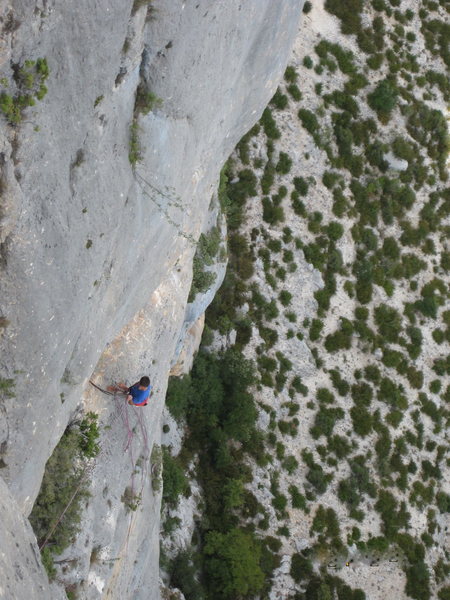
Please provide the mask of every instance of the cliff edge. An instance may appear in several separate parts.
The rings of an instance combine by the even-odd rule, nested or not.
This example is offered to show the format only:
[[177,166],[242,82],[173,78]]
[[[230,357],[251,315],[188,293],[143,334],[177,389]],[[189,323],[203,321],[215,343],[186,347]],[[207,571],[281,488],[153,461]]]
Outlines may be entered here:
[[[297,29],[302,3],[295,0],[212,1],[182,2],[178,0],[121,2],[18,2],[0,4],[1,45],[0,72],[2,86],[0,156],[1,377],[10,393],[2,393],[0,419],[1,472],[16,503],[15,511],[28,516],[39,491],[46,461],[80,407],[100,414],[101,452],[91,471],[91,498],[87,501],[80,533],[66,560],[77,561],[71,572],[73,580],[84,584],[84,598],[158,598],[159,493],[151,484],[152,470],[141,468],[141,503],[131,518],[122,498],[140,456],[147,461],[160,435],[160,420],[168,373],[178,343],[192,277],[192,260],[222,165],[242,135],[256,122],[282,76]],[[136,434],[129,445],[120,406],[87,385],[93,373],[100,384],[148,373],[154,386],[154,397],[144,416],[129,415]],[[22,579],[17,588],[0,597],[23,597]],[[23,564],[24,578],[37,585],[37,576]],[[10,555],[8,543],[2,536],[3,553]],[[102,559],[92,561],[93,548]]]

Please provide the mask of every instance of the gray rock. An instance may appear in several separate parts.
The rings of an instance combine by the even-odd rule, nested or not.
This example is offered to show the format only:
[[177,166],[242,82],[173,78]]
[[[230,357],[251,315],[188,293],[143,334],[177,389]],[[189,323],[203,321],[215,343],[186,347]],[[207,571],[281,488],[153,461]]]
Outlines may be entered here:
[[6,600],[20,599],[41,600],[43,598],[66,599],[65,593],[54,586],[50,586],[41,562],[40,553],[34,538],[30,523],[16,510],[15,502],[3,480],[0,477],[0,538],[1,542],[0,563],[0,598]]
[[388,162],[389,168],[395,170],[400,171],[404,171],[408,169],[408,161],[404,159],[399,158],[390,151],[383,155],[384,160]]
[[[46,461],[80,404],[101,414],[102,450],[92,476],[92,496],[83,517],[82,530],[69,554],[80,561],[76,570],[63,576],[82,585],[83,598],[159,599],[158,546],[160,492],[151,491],[148,457],[153,444],[159,443],[161,414],[169,369],[183,328],[193,315],[184,315],[196,242],[207,220],[209,203],[217,184],[220,168],[242,135],[255,123],[274,91],[283,72],[298,25],[302,2],[262,0],[216,2],[212,0],[155,2],[132,12],[132,1],[112,0],[107,3],[17,0],[12,4],[0,3],[0,16],[12,26],[2,29],[0,75],[12,81],[11,64],[46,56],[51,71],[46,98],[26,110],[22,124],[11,128],[0,115],[0,175],[4,192],[0,229],[0,315],[10,321],[1,338],[1,376],[15,379],[15,397],[2,400],[2,471],[15,501],[14,512],[28,514],[38,493]],[[126,432],[119,405],[86,386],[94,371],[97,381],[106,383],[119,378],[133,382],[141,374],[150,373],[155,395],[142,417],[142,429],[136,412],[128,412],[137,433],[125,452]],[[164,101],[160,107],[136,117],[143,158],[133,171],[128,158],[130,131],[137,87],[142,82]],[[142,481],[142,501],[136,513],[128,514],[120,500],[141,455],[145,465],[137,475]],[[89,554],[99,546],[105,558],[90,566]],[[12,581],[14,565],[7,563],[2,581]],[[30,569],[38,591],[44,574]],[[58,591],[45,592],[39,597],[58,598]],[[21,552],[21,570],[27,571],[26,557]],[[194,312],[204,311],[208,298]],[[33,542],[30,528],[23,533]]]

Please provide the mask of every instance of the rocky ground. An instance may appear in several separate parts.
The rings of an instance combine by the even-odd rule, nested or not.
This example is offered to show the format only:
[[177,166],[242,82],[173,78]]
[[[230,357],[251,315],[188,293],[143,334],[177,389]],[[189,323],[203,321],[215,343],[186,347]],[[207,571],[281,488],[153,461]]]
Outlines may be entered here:
[[269,458],[260,465],[252,461],[253,480],[249,488],[259,504],[258,514],[252,521],[258,534],[278,539],[279,568],[274,573],[270,599],[297,598],[308,582],[304,571],[295,567],[298,556],[311,559],[314,568],[325,567],[372,600],[387,598],[447,598],[450,494],[446,432],[449,416],[448,360],[450,317],[448,306],[449,237],[448,144],[446,121],[449,87],[444,75],[449,61],[444,47],[446,6],[428,1],[420,8],[410,0],[348,4],[347,10],[319,0],[307,12],[283,82],[260,122],[241,142],[229,163],[230,187],[250,181],[257,194],[249,193],[241,234],[245,236],[254,260],[254,274],[246,282],[247,296],[240,313],[251,320],[252,334],[243,353],[258,364],[259,382],[254,391]]

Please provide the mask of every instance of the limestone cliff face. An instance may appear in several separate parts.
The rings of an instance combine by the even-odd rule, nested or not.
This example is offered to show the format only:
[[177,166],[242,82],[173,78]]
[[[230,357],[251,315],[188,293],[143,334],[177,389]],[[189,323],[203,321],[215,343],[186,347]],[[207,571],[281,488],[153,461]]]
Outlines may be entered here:
[[[1,398],[0,431],[1,472],[17,505],[5,502],[2,509],[29,514],[38,493],[46,461],[80,404],[99,413],[102,426],[102,451],[92,472],[92,497],[87,507],[82,532],[70,555],[78,561],[70,577],[84,584],[83,598],[158,598],[159,491],[153,494],[148,465],[140,473],[142,504],[131,520],[120,499],[132,475],[131,453],[147,462],[152,445],[159,442],[160,418],[169,368],[182,331],[196,242],[204,224],[221,166],[241,136],[255,123],[277,86],[298,26],[302,0],[216,0],[135,2],[120,0],[87,1],[17,0],[12,3],[0,1],[0,75],[8,93],[14,94],[14,66],[45,56],[50,70],[45,98],[24,111],[21,123],[12,126],[0,115],[1,267],[0,316],[9,323],[1,331],[1,377],[15,379],[15,398]],[[127,449],[121,408],[85,385],[93,372],[100,382],[150,375],[155,389],[154,400],[140,422],[134,412],[128,415],[137,434]],[[146,114],[134,111],[138,85],[161,97],[163,103]],[[129,160],[130,128],[134,120],[142,157],[133,169]],[[92,548],[102,548],[95,567],[88,559]],[[25,579],[35,577],[23,564]],[[18,578],[16,596],[22,594]]]

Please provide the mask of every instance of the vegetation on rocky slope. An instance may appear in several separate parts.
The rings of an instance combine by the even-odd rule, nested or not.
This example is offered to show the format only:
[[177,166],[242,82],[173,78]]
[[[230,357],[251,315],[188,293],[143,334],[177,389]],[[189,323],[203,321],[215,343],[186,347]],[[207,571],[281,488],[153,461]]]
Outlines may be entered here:
[[[289,582],[293,599],[364,598],[371,567],[388,564],[391,576],[403,581],[406,596],[419,600],[446,596],[445,580],[450,572],[450,557],[444,546],[446,516],[450,509],[450,495],[444,478],[450,462],[443,434],[449,421],[448,344],[450,340],[448,219],[450,203],[446,166],[449,141],[443,109],[450,98],[444,72],[449,59],[445,46],[445,6],[426,1],[422,7],[400,0],[343,3],[327,0],[326,9],[340,20],[342,44],[321,35],[307,58],[299,52],[261,120],[241,141],[221,177],[219,193],[229,221],[230,266],[223,285],[206,316],[205,346],[209,337],[237,332],[236,344],[222,356],[200,353],[190,377],[170,385],[168,400],[170,410],[180,417],[173,394],[179,392],[189,432],[184,450],[194,462],[205,500],[193,547],[196,558],[189,562],[191,577],[208,597],[251,597],[257,588],[229,588],[211,575],[208,535],[220,531],[214,542],[214,568],[233,581],[230,555],[217,549],[240,529],[246,534],[235,547],[244,564],[250,543],[267,580],[257,591],[264,598],[271,572],[281,566],[281,554],[290,556],[290,573],[278,570],[275,586]],[[239,392],[240,403],[224,409],[221,393],[227,357],[240,353],[239,366],[253,364],[253,376]],[[309,285],[304,260],[320,273],[322,285]],[[305,303],[300,296],[306,284],[314,292],[315,304]],[[360,591],[349,587],[352,569],[358,570]],[[303,364],[306,343],[312,354],[313,367]],[[175,567],[172,583],[186,589]],[[203,427],[205,405],[212,420]],[[232,415],[238,407],[252,416]],[[213,441],[199,438],[202,432],[213,435]],[[249,407],[258,408],[258,424]],[[258,581],[254,562],[251,580]]]

